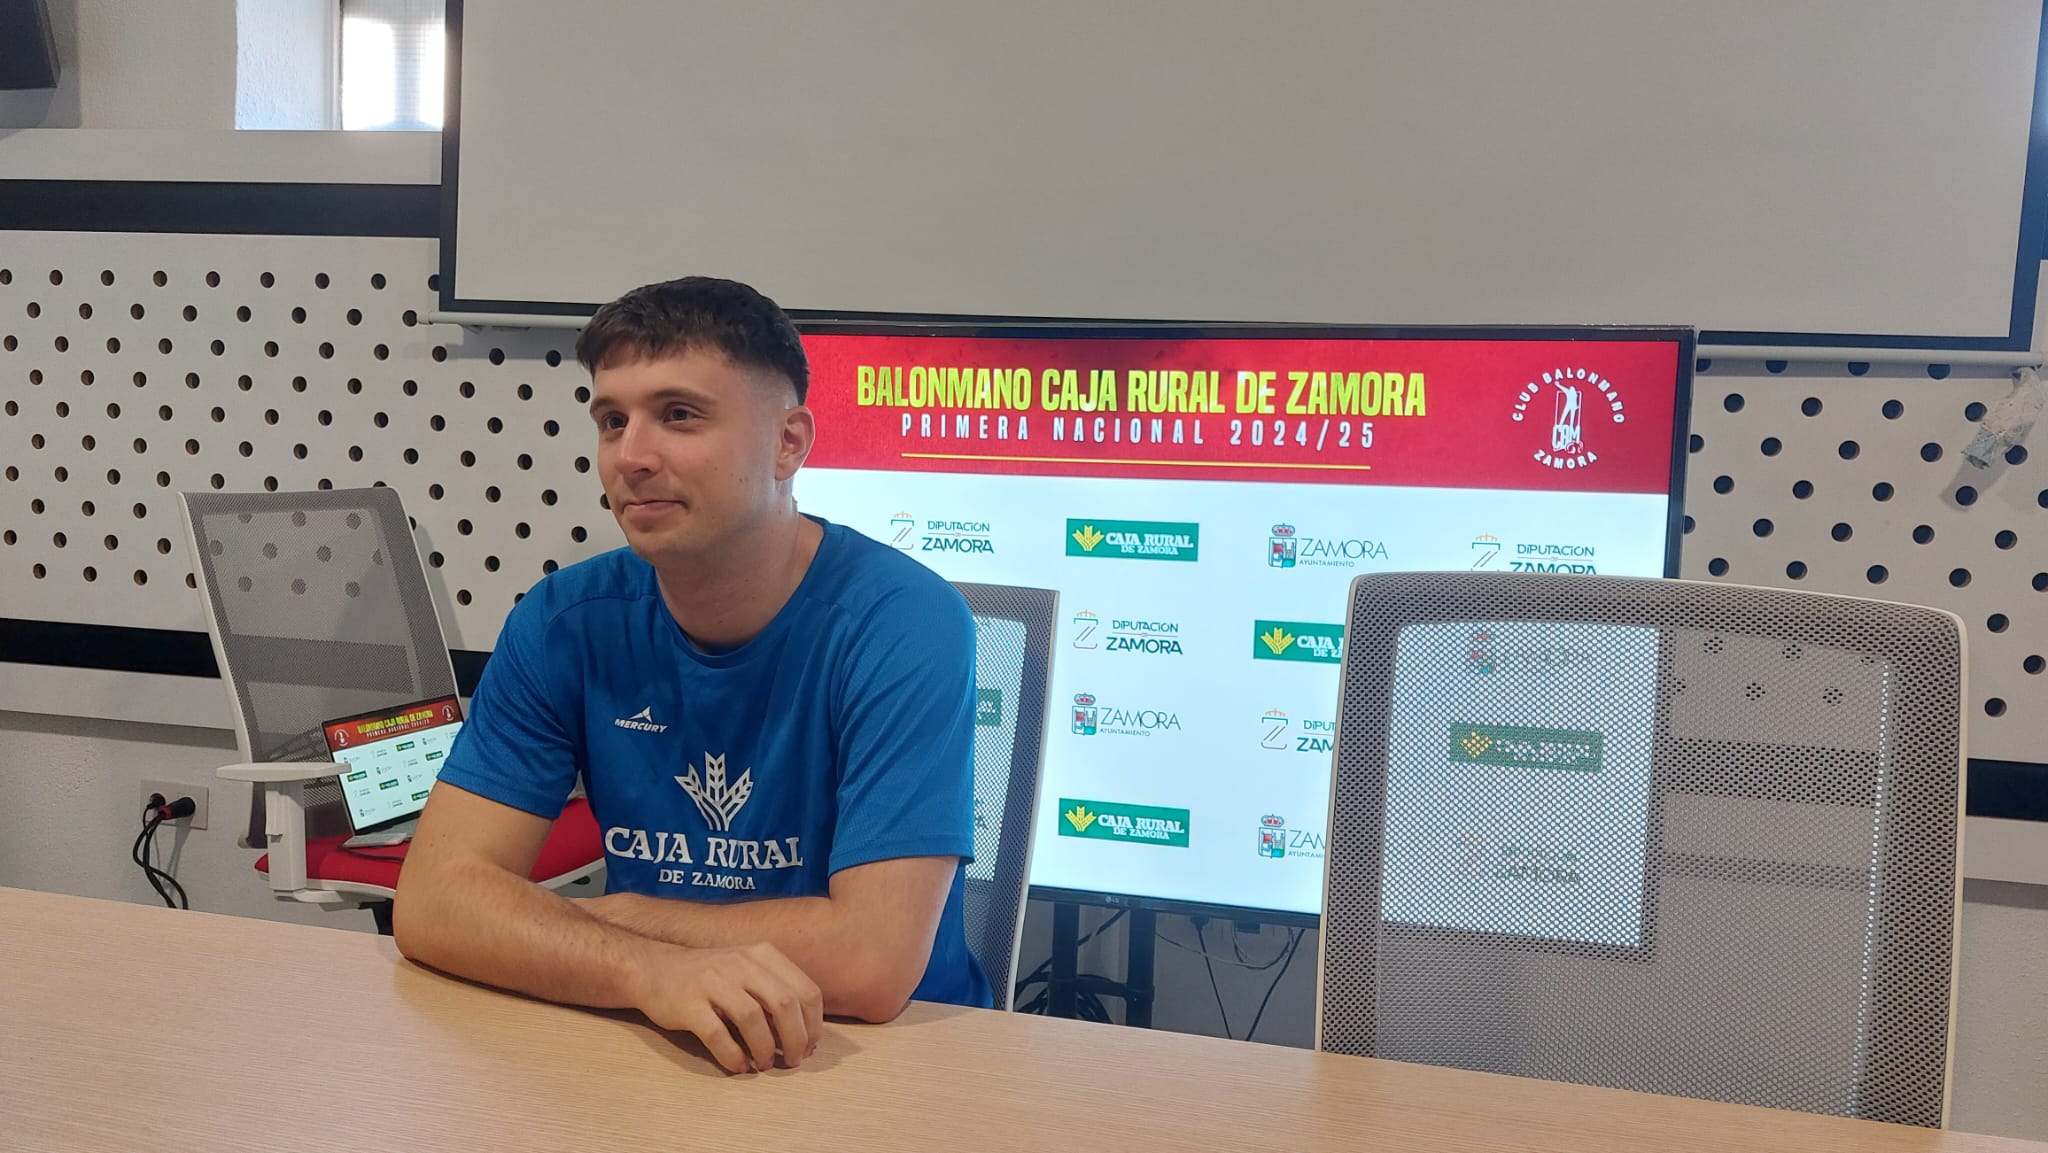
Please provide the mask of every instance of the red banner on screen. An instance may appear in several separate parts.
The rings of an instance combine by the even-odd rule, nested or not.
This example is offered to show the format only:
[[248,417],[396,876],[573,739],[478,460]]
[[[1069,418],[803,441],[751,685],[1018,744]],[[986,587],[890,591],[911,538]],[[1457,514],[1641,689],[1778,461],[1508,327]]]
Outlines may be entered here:
[[1668,492],[1680,347],[1674,340],[1060,339],[818,334],[804,338],[812,373],[809,401],[819,420],[812,467],[1039,475],[1239,480],[1648,493]]
[[425,702],[401,711],[331,723],[325,726],[325,736],[330,752],[340,758],[346,750],[375,741],[456,722],[461,719],[459,703],[454,696]]

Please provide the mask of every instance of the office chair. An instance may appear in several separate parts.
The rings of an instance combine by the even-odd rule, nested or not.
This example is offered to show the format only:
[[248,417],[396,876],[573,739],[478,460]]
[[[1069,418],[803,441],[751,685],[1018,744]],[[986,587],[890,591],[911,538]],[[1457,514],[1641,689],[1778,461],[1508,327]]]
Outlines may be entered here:
[[1945,1123],[1960,873],[1964,635],[1958,618],[1930,608],[1775,589],[1606,576],[1475,572],[1362,575],[1350,588],[1326,864],[1316,1034],[1319,1049],[1508,1074],[1927,1126]]
[[955,582],[976,619],[976,711],[974,760],[975,860],[967,866],[962,910],[968,944],[995,989],[995,1007],[1009,1012],[1014,1006],[1017,963],[1028,891],[1033,828],[1048,719],[1050,677],[1058,596],[1057,591]]
[[[380,932],[390,933],[391,903],[406,845],[351,853],[340,846],[352,833],[335,775],[347,767],[330,759],[321,727],[326,720],[432,697],[457,695],[456,680],[408,519],[394,490],[382,488],[284,493],[187,493],[180,496],[188,541],[215,655],[231,702],[242,763],[219,768],[221,778],[254,784],[246,846],[269,849],[256,863],[277,899],[337,907],[370,907]],[[531,876],[551,889],[586,880],[603,866],[600,833],[586,801],[576,797],[556,820]]]

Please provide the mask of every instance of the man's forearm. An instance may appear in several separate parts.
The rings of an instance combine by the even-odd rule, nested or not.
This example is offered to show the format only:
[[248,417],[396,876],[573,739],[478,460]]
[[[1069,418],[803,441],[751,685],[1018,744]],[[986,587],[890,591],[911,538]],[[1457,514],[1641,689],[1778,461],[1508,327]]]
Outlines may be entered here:
[[405,886],[394,906],[394,935],[401,952],[412,959],[462,977],[557,1002],[601,1008],[638,1008],[646,975],[669,946],[603,921],[584,907],[485,862],[448,865],[431,885]]
[[827,1013],[868,1018],[893,1014],[894,1009],[876,1005],[871,994],[876,968],[887,963],[873,934],[859,931],[829,897],[799,897],[725,903],[704,903],[627,894],[612,895],[573,902],[609,924],[661,942],[692,947],[738,946],[764,941],[776,946],[821,987]]

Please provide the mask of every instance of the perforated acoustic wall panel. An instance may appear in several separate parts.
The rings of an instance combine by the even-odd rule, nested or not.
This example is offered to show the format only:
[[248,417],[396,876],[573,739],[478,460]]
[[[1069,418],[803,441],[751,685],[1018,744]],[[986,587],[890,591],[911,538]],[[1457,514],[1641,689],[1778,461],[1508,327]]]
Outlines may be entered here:
[[594,439],[578,388],[586,383],[564,331],[476,333],[417,321],[433,307],[434,242],[403,239],[245,238],[0,232],[0,365],[4,365],[0,547],[6,616],[203,631],[173,494],[181,490],[248,490],[391,485],[414,519],[451,647],[488,650],[513,599],[548,571],[622,543],[592,468]]
[[[594,445],[568,331],[470,331],[418,322],[434,307],[435,241],[0,231],[0,616],[202,631],[173,498],[175,491],[389,484],[399,490],[416,526],[452,647],[488,650],[514,598],[549,570],[622,543],[592,470]],[[1692,577],[1873,595],[1949,608],[1969,621],[1972,757],[2039,762],[2045,735],[2032,702],[2048,687],[2048,471],[2041,446],[1982,471],[1961,460],[1979,410],[2009,391],[2003,372],[1961,369],[1938,378],[1922,369],[1714,364],[1697,377],[1683,572]]]
[[2037,706],[2048,693],[2048,470],[2042,445],[2014,447],[1980,469],[1963,456],[1987,407],[2010,393],[2013,380],[1998,370],[1886,365],[1798,365],[1706,361],[1696,377],[1692,447],[1688,464],[1684,576],[1887,599],[1946,608],[1965,618],[1969,630],[1969,756],[2040,763],[2047,734]]

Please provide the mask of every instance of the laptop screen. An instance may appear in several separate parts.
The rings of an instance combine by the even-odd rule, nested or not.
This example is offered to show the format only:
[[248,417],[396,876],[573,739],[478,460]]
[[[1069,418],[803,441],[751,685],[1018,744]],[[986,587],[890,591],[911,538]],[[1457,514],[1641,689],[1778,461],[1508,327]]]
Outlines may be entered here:
[[357,834],[368,832],[414,816],[422,810],[431,787],[462,723],[460,703],[451,695],[330,721],[322,727],[331,757],[351,767],[338,777],[352,825]]

